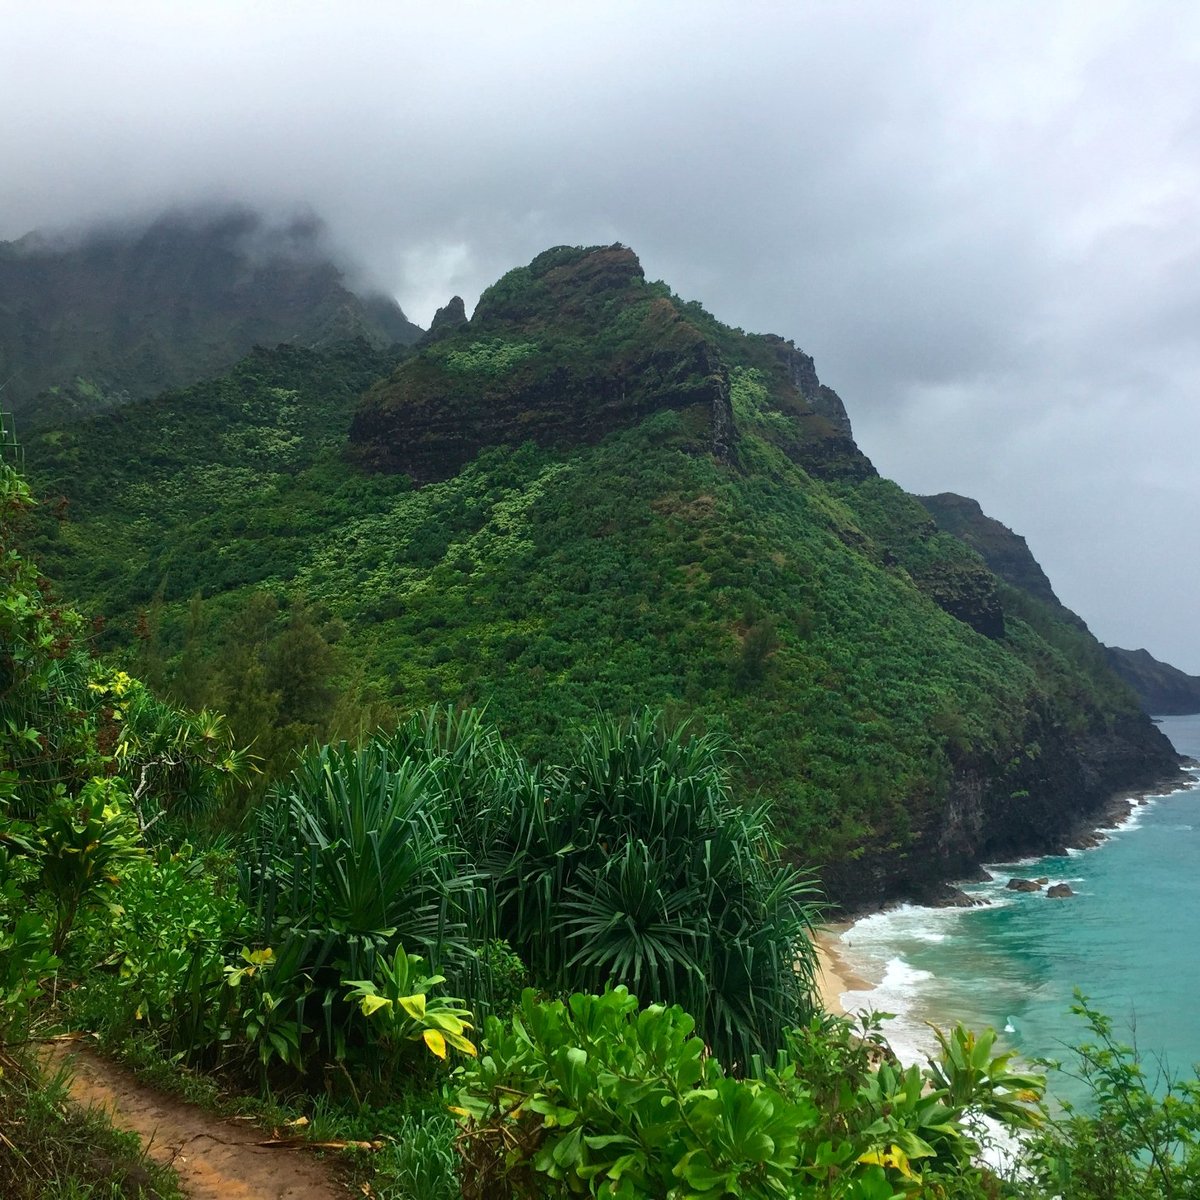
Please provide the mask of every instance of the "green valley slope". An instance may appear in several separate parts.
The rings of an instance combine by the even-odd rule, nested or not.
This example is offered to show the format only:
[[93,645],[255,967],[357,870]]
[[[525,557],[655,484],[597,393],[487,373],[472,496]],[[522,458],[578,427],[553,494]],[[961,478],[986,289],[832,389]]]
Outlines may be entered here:
[[227,377],[30,439],[27,462],[45,496],[67,498],[62,522],[43,515],[35,541],[42,566],[127,636],[153,597],[161,597],[167,646],[182,647],[187,599],[198,591],[218,626],[256,588],[304,598],[323,619],[336,619],[341,660],[402,711],[439,699],[479,702],[525,752],[548,756],[583,718],[649,703],[729,735],[743,794],[773,800],[777,828],[797,860],[818,867],[833,897],[857,905],[899,894],[927,895],[986,855],[1044,848],[1064,839],[1117,788],[1147,784],[1173,770],[1175,757],[1079,621],[995,577],[975,550],[937,525],[917,500],[880,477],[854,444],[841,400],[818,380],[810,359],[782,339],[732,330],[645,277],[627,249],[551,250],[488,290],[468,324],[440,333],[395,367],[366,346],[333,354],[284,348],[258,353]]

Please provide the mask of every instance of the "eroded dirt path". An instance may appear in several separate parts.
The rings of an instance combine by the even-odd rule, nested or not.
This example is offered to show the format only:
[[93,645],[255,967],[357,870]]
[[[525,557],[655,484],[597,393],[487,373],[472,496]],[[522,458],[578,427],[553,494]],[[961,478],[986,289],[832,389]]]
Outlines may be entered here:
[[345,1200],[350,1191],[337,1183],[332,1168],[304,1150],[256,1145],[266,1136],[250,1123],[225,1121],[201,1109],[139,1083],[129,1070],[102,1058],[74,1040],[48,1044],[46,1058],[47,1070],[66,1063],[75,1074],[69,1092],[75,1103],[106,1109],[115,1127],[138,1134],[153,1160],[173,1166],[187,1195],[195,1200]]

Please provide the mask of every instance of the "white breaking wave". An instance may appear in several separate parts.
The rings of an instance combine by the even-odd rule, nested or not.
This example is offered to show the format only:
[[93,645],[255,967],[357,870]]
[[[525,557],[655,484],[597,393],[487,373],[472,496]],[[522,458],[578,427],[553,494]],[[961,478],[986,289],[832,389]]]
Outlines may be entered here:
[[915,968],[901,957],[892,957],[887,963],[881,982],[873,989],[847,992],[840,999],[850,1013],[865,1010],[895,1014],[884,1024],[884,1033],[894,1053],[903,1064],[923,1063],[928,1055],[936,1053],[937,1043],[929,1027],[913,1015],[914,1003],[921,994],[922,986],[933,979],[933,973]]

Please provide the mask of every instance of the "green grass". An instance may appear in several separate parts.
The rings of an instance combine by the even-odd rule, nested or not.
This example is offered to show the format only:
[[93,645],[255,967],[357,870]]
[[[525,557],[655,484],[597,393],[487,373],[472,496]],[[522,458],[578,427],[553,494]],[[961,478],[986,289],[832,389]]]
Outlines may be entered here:
[[0,1079],[0,1193],[7,1200],[42,1200],[52,1196],[59,1200],[183,1200],[174,1173],[149,1159],[136,1136],[116,1131],[102,1114],[67,1103],[66,1076],[62,1073],[42,1083],[28,1062],[5,1058],[4,1072]]

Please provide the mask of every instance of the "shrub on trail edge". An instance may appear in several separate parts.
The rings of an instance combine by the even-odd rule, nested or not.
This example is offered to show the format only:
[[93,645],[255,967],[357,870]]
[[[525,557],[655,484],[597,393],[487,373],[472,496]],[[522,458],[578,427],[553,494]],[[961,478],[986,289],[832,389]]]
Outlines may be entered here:
[[707,1053],[690,1016],[677,1007],[639,1007],[635,998],[619,987],[602,995],[573,994],[568,1001],[540,1001],[528,990],[510,1023],[489,1017],[480,1059],[466,1068],[455,1111],[464,1126],[459,1138],[464,1200],[525,1200],[582,1195],[628,1200],[657,1195],[719,1200],[726,1197],[879,1200],[921,1196],[966,1199],[996,1196],[994,1176],[972,1161],[980,1149],[967,1115],[974,1109],[1021,1129],[1035,1123],[1041,1078],[1010,1072],[1007,1056],[991,1057],[992,1040],[957,1030],[944,1039],[945,1052],[935,1065],[902,1069],[887,1061],[871,1069],[872,1056],[886,1050],[871,1019],[857,1032],[849,1022],[832,1018],[793,1032],[771,1066],[755,1061],[753,1076],[735,1080]]

